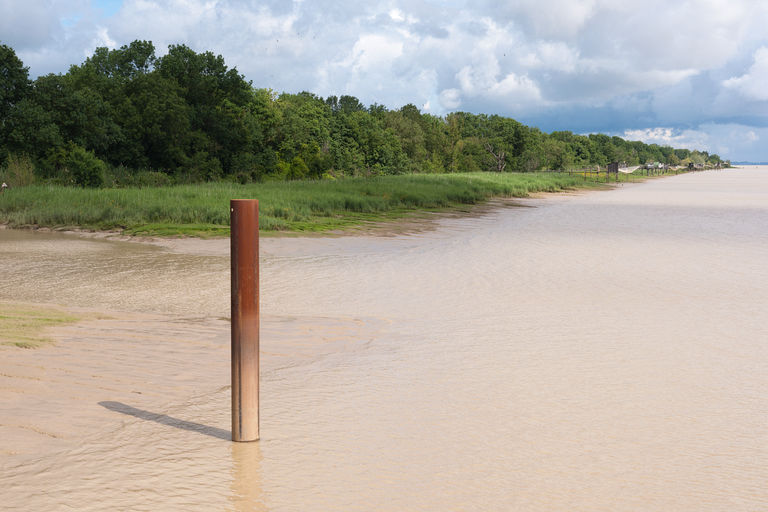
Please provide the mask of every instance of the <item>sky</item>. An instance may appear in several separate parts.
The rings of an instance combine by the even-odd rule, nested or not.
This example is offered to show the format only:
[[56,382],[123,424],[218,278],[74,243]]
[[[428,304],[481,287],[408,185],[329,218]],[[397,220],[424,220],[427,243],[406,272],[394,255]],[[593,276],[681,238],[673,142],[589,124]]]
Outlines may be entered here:
[[137,39],[151,40],[161,56],[170,44],[186,44],[198,52],[209,51],[222,55],[230,67],[235,67],[255,86],[286,92],[310,91],[321,96],[350,94],[367,104],[378,103],[394,109],[410,102],[437,116],[456,111],[505,115],[548,132],[565,129],[582,134],[600,132],[646,142],[705,150],[735,161],[768,161],[768,0],[446,0],[333,1],[327,0],[0,0],[0,43],[11,46],[30,70],[30,77],[65,72],[71,64],[79,64],[99,46],[117,48]]

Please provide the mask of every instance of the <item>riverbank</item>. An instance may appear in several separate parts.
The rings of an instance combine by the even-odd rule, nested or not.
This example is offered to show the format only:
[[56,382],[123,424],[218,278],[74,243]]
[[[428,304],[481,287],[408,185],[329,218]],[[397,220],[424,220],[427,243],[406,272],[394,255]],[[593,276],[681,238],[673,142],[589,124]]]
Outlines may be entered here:
[[[560,173],[463,173],[459,174],[386,176],[371,178],[352,178],[340,180],[278,182],[246,185],[219,183],[151,188],[93,189],[54,186],[33,186],[10,189],[0,197],[0,223],[13,228],[46,228],[60,230],[72,229],[113,232],[132,236],[181,236],[212,237],[227,236],[229,232],[228,200],[234,198],[258,198],[260,202],[260,229],[266,233],[289,232],[308,233],[341,230],[404,218],[422,212],[458,210],[496,198],[522,198],[538,193],[611,187],[596,180]],[[622,182],[637,178],[621,175]]]

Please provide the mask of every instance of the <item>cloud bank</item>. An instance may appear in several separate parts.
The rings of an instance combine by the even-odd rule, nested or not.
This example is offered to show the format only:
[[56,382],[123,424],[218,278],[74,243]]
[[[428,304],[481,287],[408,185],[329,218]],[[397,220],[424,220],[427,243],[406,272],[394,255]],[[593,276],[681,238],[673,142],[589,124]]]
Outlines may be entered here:
[[64,3],[51,0],[0,0],[0,38],[15,49],[33,75],[65,71],[70,64],[79,63],[98,46],[118,47],[135,39],[153,40],[161,55],[169,44],[184,43],[197,50],[220,53],[256,86],[291,92],[307,90],[323,95],[353,94],[367,104],[376,102],[394,108],[410,102],[437,115],[457,110],[504,114],[546,130],[599,131],[654,142],[703,148],[737,160],[768,160],[768,150],[761,147],[768,125],[768,40],[764,28],[768,23],[768,4],[749,0],[684,0],[672,3],[658,0],[522,0],[501,4],[489,0],[432,2],[427,0],[362,2],[331,1],[163,0],[77,0]]

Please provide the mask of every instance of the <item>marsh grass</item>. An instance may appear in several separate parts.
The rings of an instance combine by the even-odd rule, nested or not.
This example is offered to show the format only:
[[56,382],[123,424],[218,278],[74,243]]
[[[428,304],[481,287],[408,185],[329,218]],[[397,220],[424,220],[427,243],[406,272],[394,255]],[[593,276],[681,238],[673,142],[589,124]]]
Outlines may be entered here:
[[461,173],[438,175],[421,174],[315,181],[294,181],[253,184],[214,183],[143,188],[88,189],[49,185],[35,185],[10,189],[0,199],[0,222],[16,227],[78,228],[100,230],[116,230],[135,235],[227,236],[229,231],[229,200],[255,198],[260,200],[260,229],[264,231],[320,231],[341,229],[374,221],[398,218],[418,210],[439,210],[480,203],[494,197],[525,197],[532,193],[600,187],[600,183],[561,173]]
[[18,186],[27,186],[33,184],[35,181],[34,164],[30,158],[26,156],[10,155],[5,166],[0,168],[0,182],[6,182]]
[[45,333],[46,329],[53,326],[71,324],[81,319],[69,313],[54,308],[6,303],[0,302],[0,345],[9,345],[24,348],[36,348],[52,341]]

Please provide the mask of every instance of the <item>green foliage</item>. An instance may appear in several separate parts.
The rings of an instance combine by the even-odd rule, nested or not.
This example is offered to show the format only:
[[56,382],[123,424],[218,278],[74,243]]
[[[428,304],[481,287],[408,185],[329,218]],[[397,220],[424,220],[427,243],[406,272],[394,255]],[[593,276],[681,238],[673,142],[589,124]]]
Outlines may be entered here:
[[14,105],[4,122],[5,140],[6,150],[10,153],[20,153],[38,157],[43,156],[42,152],[47,148],[56,148],[62,146],[64,142],[60,128],[54,121],[53,114],[29,98],[25,98],[18,103]]
[[130,185],[142,188],[149,187],[159,187],[171,185],[173,180],[165,173],[154,171],[140,171],[133,176]]
[[417,209],[440,209],[479,203],[491,197],[523,197],[530,193],[596,186],[594,182],[560,173],[455,173],[451,174],[410,174],[398,176],[269,182],[243,185],[225,182],[191,185],[90,189],[52,185],[36,185],[12,190],[13,194],[5,193],[0,204],[0,221],[17,227],[33,225],[54,227],[73,226],[94,229],[122,229],[131,234],[192,235],[226,235],[229,218],[228,203],[231,198],[258,198],[260,202],[260,226],[262,230],[316,231],[341,228],[397,217]]
[[[114,51],[104,47],[97,48],[92,56],[87,58],[81,67],[82,71],[123,82],[131,80],[141,75],[149,73],[153,68],[156,62],[155,49],[151,42],[137,40]],[[69,74],[77,74],[77,69],[72,69]]]
[[5,183],[12,187],[16,187],[32,185],[37,180],[34,171],[34,165],[31,159],[26,155],[19,155],[11,154],[8,158],[5,167],[0,172],[0,181]]
[[70,143],[66,146],[50,154],[48,160],[59,172],[59,176],[65,177],[65,183],[82,187],[95,188],[102,186],[104,184],[106,168],[105,163],[96,157],[94,153],[74,143]]
[[307,165],[304,161],[300,156],[295,156],[292,160],[290,165],[288,177],[290,179],[301,179],[307,176],[309,169]]
[[206,151],[199,151],[192,156],[187,173],[183,176],[185,182],[192,183],[210,181],[214,181],[222,177],[222,167],[220,161],[214,156],[209,155]]
[[2,126],[2,121],[6,118],[13,106],[26,97],[29,89],[28,68],[23,66],[22,62],[16,55],[14,50],[6,45],[0,44],[0,126]]
[[423,172],[430,173],[444,173],[445,170],[442,159],[437,152],[431,154],[433,155],[425,162],[423,168]]
[[[12,154],[29,156],[40,179],[98,187],[97,171],[75,175],[70,167],[84,169],[86,158],[72,147],[89,151],[94,159],[107,164],[102,186],[147,185],[151,183],[192,183],[221,180],[242,183],[324,177],[381,176],[411,173],[526,172],[606,166],[609,162],[622,161],[630,165],[651,162],[676,164],[721,162],[718,155],[633,142],[601,134],[585,136],[566,132],[545,133],[503,116],[456,112],[440,118],[420,111],[413,103],[392,111],[377,103],[366,108],[357,97],[346,95],[322,98],[308,92],[278,94],[268,89],[256,89],[218,54],[196,51],[184,45],[170,45],[166,54],[158,59],[152,42],[138,40],[117,49],[97,48],[93,54],[64,74],[41,76],[30,83],[26,69],[10,47],[0,44],[0,165]],[[64,155],[78,152],[79,163],[64,164]]]

